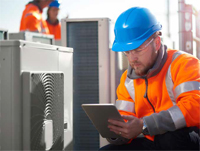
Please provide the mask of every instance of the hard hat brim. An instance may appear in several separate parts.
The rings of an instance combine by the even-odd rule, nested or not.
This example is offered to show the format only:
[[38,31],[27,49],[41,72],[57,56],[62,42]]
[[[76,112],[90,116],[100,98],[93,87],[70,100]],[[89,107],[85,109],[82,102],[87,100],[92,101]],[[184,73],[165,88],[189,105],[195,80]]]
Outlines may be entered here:
[[123,43],[115,42],[115,40],[112,46],[112,50],[117,52],[128,51],[138,48],[140,45],[146,41],[146,39],[141,39],[143,40],[133,41],[135,42]]

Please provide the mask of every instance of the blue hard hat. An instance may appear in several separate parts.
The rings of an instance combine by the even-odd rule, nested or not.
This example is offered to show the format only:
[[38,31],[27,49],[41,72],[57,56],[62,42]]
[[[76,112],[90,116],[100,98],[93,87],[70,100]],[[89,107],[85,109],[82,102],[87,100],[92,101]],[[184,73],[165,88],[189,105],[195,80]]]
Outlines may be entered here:
[[54,1],[50,3],[49,7],[55,7],[59,8],[60,7],[60,3],[59,0],[54,0]]
[[134,7],[127,10],[120,15],[117,20],[114,28],[115,38],[114,42],[112,46],[112,50],[118,52],[123,51],[127,51],[132,50],[137,48],[143,43],[153,34],[157,31],[161,30],[162,29],[162,25],[158,22],[157,21],[155,17],[147,8],[138,7]]

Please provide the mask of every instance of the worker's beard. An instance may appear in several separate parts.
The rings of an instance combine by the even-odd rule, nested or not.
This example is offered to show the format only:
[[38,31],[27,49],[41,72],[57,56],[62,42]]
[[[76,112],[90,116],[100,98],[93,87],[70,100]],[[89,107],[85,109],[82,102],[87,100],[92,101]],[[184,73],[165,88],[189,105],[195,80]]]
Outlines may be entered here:
[[140,68],[136,68],[138,67],[134,68],[135,72],[138,76],[141,76],[146,75],[147,71],[148,73],[148,68],[144,67],[142,69]]
[[142,76],[146,75],[150,68],[151,69],[153,67],[153,63],[152,60],[150,64],[146,66],[142,64],[141,65],[140,67],[135,67],[133,68],[135,72],[138,76]]

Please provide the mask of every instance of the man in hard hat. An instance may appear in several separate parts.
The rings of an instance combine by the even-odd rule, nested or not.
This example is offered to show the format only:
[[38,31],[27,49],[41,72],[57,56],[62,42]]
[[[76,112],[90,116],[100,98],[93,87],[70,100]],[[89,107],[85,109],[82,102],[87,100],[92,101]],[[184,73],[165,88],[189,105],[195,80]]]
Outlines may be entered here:
[[49,6],[47,13],[47,19],[46,21],[49,31],[50,34],[54,35],[55,40],[60,40],[61,38],[61,25],[57,17],[58,17],[59,10],[60,6],[60,2],[57,0],[56,0],[52,2]]
[[120,15],[116,21],[114,30],[115,34],[115,39],[112,48],[113,51],[118,52],[123,52],[127,58],[129,63],[129,67],[122,75],[120,83],[117,89],[117,95],[116,106],[126,122],[125,123],[110,119],[108,121],[110,130],[119,135],[119,138],[108,138],[108,142],[112,143],[100,149],[102,150],[199,150],[200,139],[198,133],[200,122],[200,61],[193,56],[182,51],[169,49],[161,43],[161,24],[157,21],[155,17],[147,8],[138,7],[134,7],[127,10]]
[[33,0],[26,5],[25,10],[24,10],[22,15],[20,27],[20,31],[28,31],[42,33],[49,34],[49,31],[46,23],[44,19],[43,21],[42,15],[43,9],[49,5],[53,0]]

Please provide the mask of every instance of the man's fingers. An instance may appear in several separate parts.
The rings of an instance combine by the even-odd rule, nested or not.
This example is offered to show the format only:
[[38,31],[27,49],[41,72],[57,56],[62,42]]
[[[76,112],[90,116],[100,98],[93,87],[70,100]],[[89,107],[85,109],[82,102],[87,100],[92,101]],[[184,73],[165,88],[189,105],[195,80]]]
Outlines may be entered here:
[[122,131],[123,130],[110,129],[110,131],[112,131],[118,135],[120,135],[121,136],[127,134]]
[[119,134],[119,132],[124,133],[125,133],[125,129],[124,128],[112,125],[108,125],[108,127],[109,129],[117,134]]
[[125,125],[125,123],[120,121],[114,120],[109,119],[108,121],[110,124],[115,125],[119,127],[124,127]]
[[111,129],[109,130],[111,131],[122,137],[127,138],[128,138],[128,135],[122,131],[119,131]]
[[108,128],[113,130],[116,131],[124,131],[124,128],[113,125],[108,125]]

